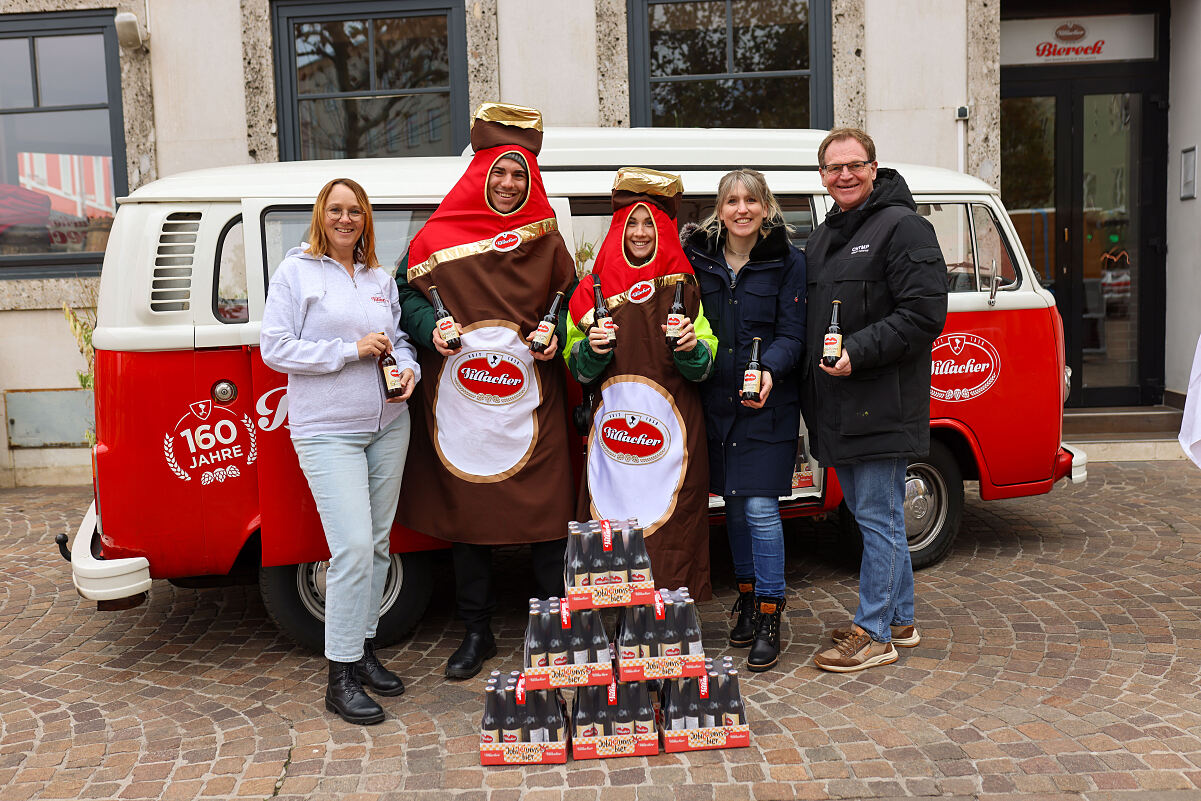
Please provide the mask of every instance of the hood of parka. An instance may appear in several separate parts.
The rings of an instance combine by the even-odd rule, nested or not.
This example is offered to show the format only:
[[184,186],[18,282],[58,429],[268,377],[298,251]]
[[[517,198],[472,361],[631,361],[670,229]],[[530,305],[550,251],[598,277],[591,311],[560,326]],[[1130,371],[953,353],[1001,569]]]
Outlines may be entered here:
[[[774,226],[766,235],[761,235],[749,254],[749,261],[779,261],[786,256],[789,243],[787,232],[783,225]],[[721,253],[726,237],[726,229],[722,225],[716,237],[710,237],[703,228],[695,228],[684,240],[685,248],[691,248],[718,261],[722,260]]]
[[864,220],[883,208],[891,206],[902,206],[916,211],[916,205],[905,180],[894,168],[878,168],[873,188],[865,205],[859,208],[845,211],[836,206],[826,215],[825,224],[835,229],[840,229],[849,236]]

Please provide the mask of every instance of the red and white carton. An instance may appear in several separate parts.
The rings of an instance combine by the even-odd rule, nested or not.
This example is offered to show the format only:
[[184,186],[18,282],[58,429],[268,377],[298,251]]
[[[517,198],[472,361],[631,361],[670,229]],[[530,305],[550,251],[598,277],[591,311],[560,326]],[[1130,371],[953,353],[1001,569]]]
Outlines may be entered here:
[[592,737],[576,737],[571,740],[572,757],[577,760],[634,756],[650,756],[657,755],[659,751],[659,735],[655,732],[639,734],[629,734]]
[[624,682],[691,676],[701,676],[705,674],[705,656],[701,655],[646,657],[631,659],[617,659],[617,680]]
[[669,753],[725,748],[748,747],[750,743],[748,724],[710,727],[670,731],[662,730],[664,752]]
[[653,581],[638,582],[579,587],[567,587],[566,592],[570,610],[577,610],[651,604],[656,593]]
[[566,762],[568,746],[567,740],[554,742],[521,742],[513,743],[481,744],[481,765],[562,764]]
[[604,685],[613,682],[614,674],[612,663],[586,663],[526,668],[523,674],[526,689],[535,690],[592,685]]

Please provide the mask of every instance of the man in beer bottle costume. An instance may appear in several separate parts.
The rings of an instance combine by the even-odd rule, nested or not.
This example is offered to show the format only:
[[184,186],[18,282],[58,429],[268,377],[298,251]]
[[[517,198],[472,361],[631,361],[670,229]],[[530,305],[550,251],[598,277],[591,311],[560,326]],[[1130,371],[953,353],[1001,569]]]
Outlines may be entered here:
[[[705,600],[711,596],[708,541],[708,468],[705,425],[696,383],[710,376],[717,341],[701,311],[700,294],[693,270],[681,247],[675,218],[683,188],[678,176],[641,168],[624,168],[617,173],[612,196],[614,215],[592,273],[581,281],[569,303],[570,317],[565,354],[572,374],[583,383],[593,383],[596,401],[588,444],[586,477],[579,510],[580,518],[638,519],[644,530],[656,586],[671,588],[688,586],[694,599]],[[618,333],[615,347],[601,345],[588,335],[596,322],[593,284],[597,279]],[[665,338],[665,326],[677,286],[681,286],[686,319],[677,347],[670,349]]]
[[[448,678],[470,679],[497,650],[489,624],[495,607],[491,561],[492,545],[531,543],[535,574],[544,597],[562,594],[565,527],[572,514],[572,486],[563,367],[557,355],[559,336],[541,353],[531,353],[528,340],[557,292],[569,293],[575,281],[574,263],[557,228],[535,159],[542,142],[541,115],[537,110],[504,104],[483,104],[472,121],[471,144],[475,154],[466,171],[415,238],[397,276],[406,334],[417,344],[424,374],[414,426],[408,479],[402,493],[398,517],[408,527],[453,542],[457,615],[467,628],[463,642],[447,662]],[[456,323],[462,344],[452,351],[436,326],[430,288],[434,286]]]

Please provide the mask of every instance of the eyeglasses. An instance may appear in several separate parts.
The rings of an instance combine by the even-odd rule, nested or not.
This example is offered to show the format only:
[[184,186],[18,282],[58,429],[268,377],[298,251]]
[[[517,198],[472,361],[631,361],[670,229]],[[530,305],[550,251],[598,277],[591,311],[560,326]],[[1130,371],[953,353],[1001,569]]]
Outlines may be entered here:
[[344,214],[349,216],[350,220],[357,222],[363,217],[364,212],[360,209],[351,209],[347,210],[336,206],[326,208],[326,214],[327,218],[333,221],[341,219]]
[[858,176],[864,174],[871,163],[863,161],[854,161],[840,164],[828,164],[820,167],[821,172],[827,176],[832,177],[841,174],[844,168],[848,170],[851,174]]

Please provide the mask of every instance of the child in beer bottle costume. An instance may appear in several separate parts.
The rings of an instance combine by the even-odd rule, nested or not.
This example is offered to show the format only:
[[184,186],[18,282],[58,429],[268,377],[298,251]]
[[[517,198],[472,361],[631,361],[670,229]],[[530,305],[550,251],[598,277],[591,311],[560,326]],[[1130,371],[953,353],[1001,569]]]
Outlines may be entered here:
[[[583,279],[572,296],[565,357],[574,377],[593,388],[594,404],[579,518],[637,519],[642,523],[657,585],[669,588],[688,586],[694,598],[705,600],[711,596],[708,541],[708,471],[704,419],[696,383],[705,380],[711,371],[716,341],[702,312],[694,273],[681,248],[675,217],[683,187],[678,176],[640,168],[624,168],[617,173],[612,196],[614,215],[591,275]],[[609,345],[610,329],[615,333],[615,344]],[[678,297],[684,308],[673,307]],[[596,301],[598,284],[602,303]]]
[[565,526],[572,515],[572,486],[563,365],[556,357],[561,335],[535,354],[529,341],[558,292],[569,294],[575,280],[574,262],[561,237],[535,160],[542,141],[541,115],[536,109],[492,103],[481,106],[472,121],[471,144],[475,154],[468,168],[412,242],[397,278],[406,331],[417,345],[426,380],[419,389],[408,480],[401,497],[399,519],[410,528],[453,542],[457,615],[466,627],[465,639],[447,663],[448,678],[470,679],[497,650],[489,624],[495,605],[491,571],[491,546],[524,543],[532,545],[534,570],[544,597],[561,593]]

